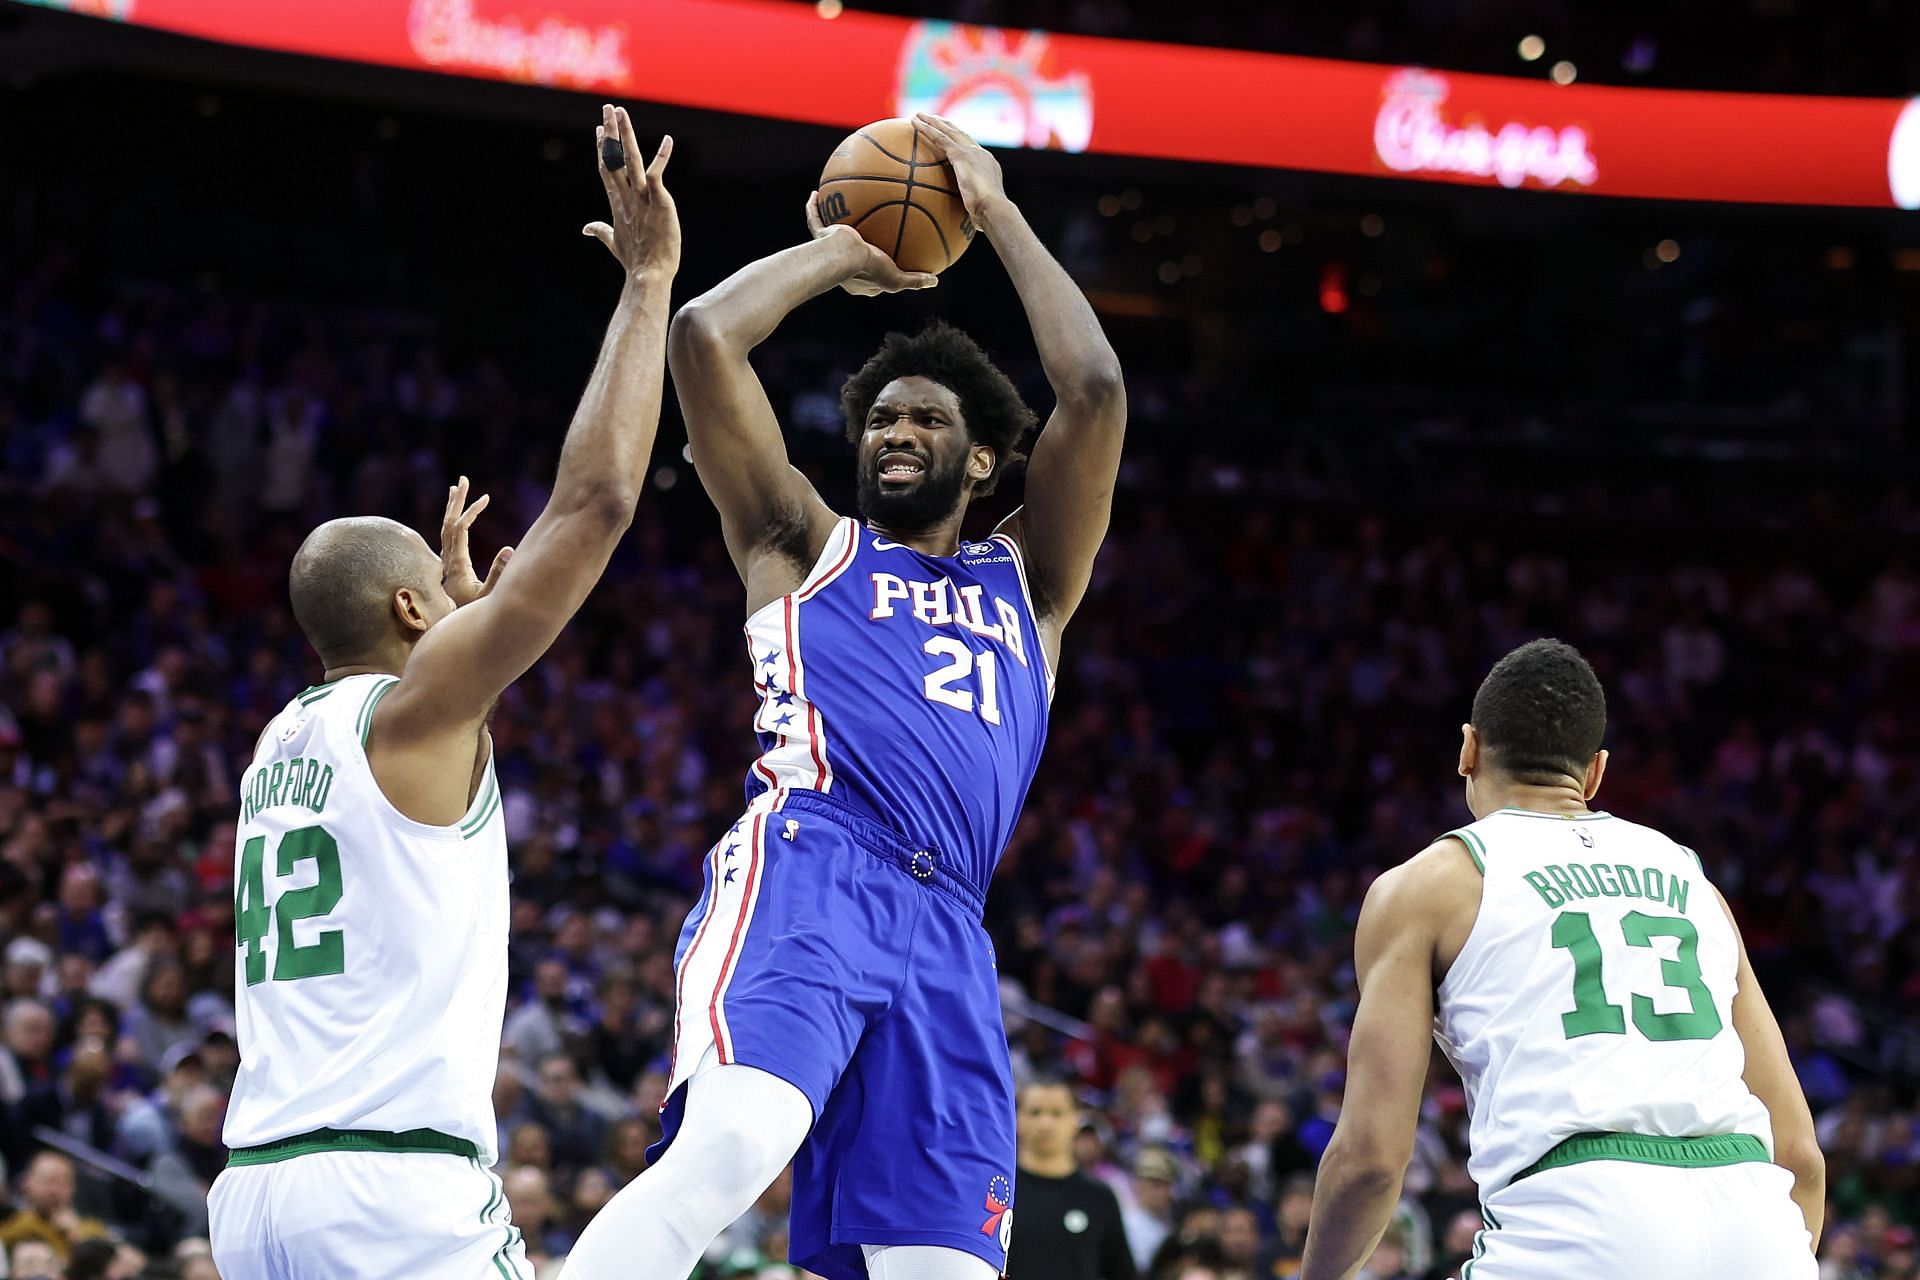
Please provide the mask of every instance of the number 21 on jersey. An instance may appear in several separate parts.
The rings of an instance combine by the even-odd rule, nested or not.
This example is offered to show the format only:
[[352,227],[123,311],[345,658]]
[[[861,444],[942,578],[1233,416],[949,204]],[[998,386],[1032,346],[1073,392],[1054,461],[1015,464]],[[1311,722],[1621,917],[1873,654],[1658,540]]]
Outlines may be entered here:
[[[989,724],[1000,725],[1001,715],[998,694],[997,655],[993,650],[976,653],[957,638],[941,636],[926,640],[922,650],[930,655],[948,660],[946,665],[926,675],[924,689],[926,698],[961,711],[977,714]],[[977,675],[977,690],[954,686]]]
[[294,923],[328,914],[337,906],[343,893],[339,848],[334,836],[320,825],[291,830],[280,840],[275,857],[277,878],[291,877],[300,862],[316,863],[317,879],[311,886],[284,891],[270,904],[266,889],[266,835],[251,836],[241,848],[235,911],[237,944],[245,949],[245,983],[250,986],[267,980],[269,960],[263,945],[269,932],[276,932],[271,978],[279,982],[344,972],[344,938],[341,930],[324,930],[312,944],[295,945]]

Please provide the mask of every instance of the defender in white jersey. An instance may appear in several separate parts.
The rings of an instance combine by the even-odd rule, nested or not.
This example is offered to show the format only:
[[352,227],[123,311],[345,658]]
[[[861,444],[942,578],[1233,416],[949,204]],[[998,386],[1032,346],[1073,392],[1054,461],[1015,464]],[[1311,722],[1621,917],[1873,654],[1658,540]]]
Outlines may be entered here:
[[1351,1277],[1365,1263],[1389,1221],[1411,1152],[1433,1037],[1463,1078],[1470,1112],[1471,1167],[1486,1219],[1463,1279],[1811,1280],[1823,1206],[1824,1168],[1807,1106],[1730,914],[1693,852],[1652,830],[1589,808],[1606,768],[1604,694],[1589,665],[1569,645],[1542,639],[1512,652],[1495,667],[1476,696],[1459,763],[1474,821],[1378,879],[1367,895],[1355,941],[1360,987],[1342,1115],[1321,1166],[1302,1277],[1313,1280]]
[[645,169],[624,161],[640,155],[627,114],[607,107],[596,140],[612,220],[586,229],[616,255],[628,277],[591,382],[566,437],[550,502],[516,549],[503,549],[484,583],[472,571],[467,532],[488,499],[468,504],[466,478],[449,490],[438,557],[414,531],[381,517],[328,521],[305,539],[289,574],[293,612],[326,669],[321,683],[297,696],[265,727],[244,777],[236,850],[236,997],[241,1061],[224,1130],[232,1158],[208,1197],[215,1262],[228,1280],[533,1280],[499,1180],[492,1095],[506,998],[509,897],[504,819],[486,720],[500,693],[544,652],[593,587],[630,520],[648,469],[662,391],[669,288],[678,260],[678,221],[662,180],[670,139]]

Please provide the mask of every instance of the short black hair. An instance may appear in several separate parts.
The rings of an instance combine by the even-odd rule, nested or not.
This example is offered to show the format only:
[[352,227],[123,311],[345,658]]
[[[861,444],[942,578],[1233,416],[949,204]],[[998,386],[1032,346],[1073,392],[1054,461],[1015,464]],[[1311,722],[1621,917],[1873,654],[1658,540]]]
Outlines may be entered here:
[[911,336],[898,332],[888,332],[878,351],[843,384],[840,401],[849,441],[857,441],[865,429],[867,416],[882,390],[899,377],[923,376],[948,388],[957,396],[970,440],[994,450],[994,470],[973,491],[978,495],[991,494],[1006,466],[1020,456],[1015,449],[1037,422],[1037,414],[1025,403],[1014,385],[970,336],[946,322],[935,319]]
[[1547,785],[1567,777],[1584,778],[1594,755],[1600,750],[1605,736],[1606,714],[1604,690],[1590,665],[1574,647],[1556,639],[1538,639],[1513,650],[1495,665],[1475,694],[1471,718],[1490,766],[1526,784]]
[[297,552],[289,572],[289,592],[294,616],[325,667],[339,666],[367,657],[378,647],[390,628],[393,592],[399,587],[425,588],[424,564],[404,525],[381,517],[348,517],[326,522],[309,534]]

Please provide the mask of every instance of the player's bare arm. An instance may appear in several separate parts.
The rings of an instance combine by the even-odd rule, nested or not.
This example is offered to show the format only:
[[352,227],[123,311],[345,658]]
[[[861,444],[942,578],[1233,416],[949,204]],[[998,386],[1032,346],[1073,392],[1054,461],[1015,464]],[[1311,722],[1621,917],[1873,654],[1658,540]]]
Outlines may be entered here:
[[1047,630],[1049,646],[1057,651],[1059,634],[1087,591],[1095,558],[1108,527],[1125,429],[1126,401],[1120,364],[1085,295],[1043,244],[1006,193],[998,160],[950,121],[922,113],[914,119],[954,171],[970,218],[991,243],[1005,266],[1026,311],[1045,374],[1057,403],[1034,445],[1027,470],[1024,506],[1002,526],[1023,548],[1036,607]]
[[863,296],[933,286],[934,275],[903,271],[850,227],[822,227],[810,197],[806,208],[811,240],[750,264],[684,307],[674,317],[667,351],[698,475],[719,512],[727,549],[748,591],[748,612],[797,587],[829,537],[835,518],[807,480],[789,462],[781,427],[750,361],[750,353],[799,305],[838,286]]
[[1389,1225],[1412,1154],[1431,1049],[1436,982],[1464,943],[1479,902],[1480,878],[1462,844],[1445,838],[1405,864],[1380,876],[1368,890],[1357,926],[1355,948],[1360,997],[1349,1046],[1345,1099],[1317,1177],[1302,1280],[1347,1280],[1366,1262]]
[[[1774,1140],[1774,1161],[1794,1177],[1792,1197],[1804,1215],[1813,1247],[1817,1251],[1823,1226],[1826,1188],[1824,1156],[1820,1149],[1811,1112],[1795,1072],[1780,1029],[1752,969],[1742,937],[1740,941],[1737,987],[1733,1002],[1733,1025],[1746,1055],[1743,1078],[1749,1090],[1764,1104],[1770,1115]],[[1738,939],[1740,929],[1723,897],[1715,890]]]
[[393,692],[378,704],[368,745],[368,757],[387,796],[403,814],[431,824],[456,821],[470,802],[470,771],[448,769],[449,759],[469,760],[477,749],[474,737],[499,694],[547,649],[587,596],[633,516],[654,444],[661,402],[670,289],[679,258],[680,237],[675,207],[662,178],[673,146],[667,138],[646,166],[626,111],[607,107],[597,133],[596,160],[609,202],[609,218],[583,229],[612,251],[626,278],[593,373],[564,440],[550,501],[517,546],[500,557],[484,582],[474,575],[465,548],[468,529],[486,498],[466,507],[464,481],[450,496],[442,548],[446,585],[458,608],[419,640]]

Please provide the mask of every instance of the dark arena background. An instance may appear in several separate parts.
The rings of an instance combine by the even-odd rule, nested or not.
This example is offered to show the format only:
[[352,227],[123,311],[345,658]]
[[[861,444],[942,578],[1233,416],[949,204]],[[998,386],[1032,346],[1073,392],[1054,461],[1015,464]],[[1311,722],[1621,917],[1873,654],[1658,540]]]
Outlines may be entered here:
[[[1357,911],[1370,880],[1467,818],[1454,765],[1473,690],[1493,659],[1538,635],[1577,644],[1608,688],[1612,764],[1598,804],[1690,844],[1731,903],[1785,1032],[1829,1165],[1822,1280],[1920,1278],[1920,453],[1920,221],[1920,124],[1897,100],[1920,91],[1920,20],[1909,5],[1801,0],[1580,6],[1555,1],[1240,5],[1229,0],[910,0],[873,7],[749,0],[424,0],[302,6],[80,0],[47,8],[0,2],[0,947],[4,947],[0,1232],[14,1277],[212,1278],[205,1204],[234,1066],[234,827],[239,773],[264,722],[320,672],[286,608],[286,566],[308,528],[339,513],[387,513],[432,535],[454,476],[491,495],[478,562],[538,513],[619,279],[581,225],[605,214],[591,149],[602,100],[626,103],[647,146],[668,130],[685,245],[676,303],[805,234],[801,207],[831,146],[854,125],[928,104],[1003,128],[1009,192],[1091,298],[1126,370],[1130,426],[1113,527],[1065,653],[1046,755],[988,901],[1017,1076],[1065,1078],[1082,1108],[1078,1163],[1114,1187],[1140,1274],[1159,1280],[1278,1280],[1298,1269],[1316,1165],[1341,1108]],[[505,696],[491,721],[512,857],[511,991],[496,1099],[509,1203],[543,1279],[656,1137],[674,995],[673,944],[713,837],[737,814],[754,704],[739,629],[742,599],[669,394],[650,488],[606,578],[551,654]],[[815,300],[756,357],[797,462],[837,508],[853,494],[836,393],[885,332],[940,314],[976,335],[1037,405],[1052,403],[1007,276],[979,245],[929,295]],[[1459,1081],[1436,1054],[1403,1203],[1366,1276],[1456,1278],[1480,1231]],[[788,1277],[782,1183],[712,1249],[702,1277]],[[1014,65],[1026,89],[966,110],[966,57]],[[1479,162],[1458,134],[1512,120],[1546,142]],[[1159,82],[1141,68],[1210,45],[1281,57],[1224,63]],[[1707,122],[1618,94],[1728,93]],[[980,532],[1020,501],[1017,475],[977,512]]]

